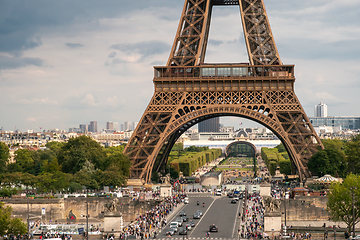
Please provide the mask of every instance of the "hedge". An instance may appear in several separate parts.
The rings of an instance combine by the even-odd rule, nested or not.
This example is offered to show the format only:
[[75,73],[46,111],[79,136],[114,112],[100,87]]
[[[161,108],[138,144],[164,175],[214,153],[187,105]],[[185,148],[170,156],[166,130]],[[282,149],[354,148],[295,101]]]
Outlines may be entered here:
[[277,163],[276,161],[270,161],[269,164],[269,171],[272,176],[276,175],[275,174],[276,169],[278,164]]
[[221,149],[208,149],[208,150],[200,152],[188,152],[184,155],[181,156],[177,158],[172,158],[169,156],[168,162],[169,160],[171,167],[182,172],[183,172],[184,176],[189,176],[195,171],[199,168],[206,164],[208,162],[210,162],[221,156]]
[[292,168],[290,159],[279,160],[280,171],[282,174],[289,175],[291,174]]
[[[261,155],[270,172],[271,175],[275,174],[275,171],[278,165],[280,169],[280,172],[287,175],[291,174],[292,169],[291,164],[288,153],[287,152],[283,152],[279,153],[277,148],[268,148],[265,147],[261,148]],[[277,166],[274,166],[276,162]],[[270,165],[272,164],[273,166]]]

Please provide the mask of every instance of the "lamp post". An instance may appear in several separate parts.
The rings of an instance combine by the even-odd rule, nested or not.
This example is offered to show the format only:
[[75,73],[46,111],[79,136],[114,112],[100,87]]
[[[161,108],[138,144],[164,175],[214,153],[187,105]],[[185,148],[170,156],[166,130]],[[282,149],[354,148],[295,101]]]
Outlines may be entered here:
[[352,190],[352,213],[353,217],[352,215],[353,221],[353,237],[355,237],[355,214],[354,199],[354,190],[358,189],[355,187],[350,187],[350,190]]
[[285,235],[286,235],[287,227],[287,217],[286,204],[286,200],[287,200],[289,196],[287,195],[285,189],[284,191],[284,205],[285,219],[284,234]]
[[29,215],[29,205],[28,192],[26,193],[27,205],[27,223],[28,237],[30,240],[30,230]]
[[89,233],[88,229],[89,231],[88,224],[89,215],[88,212],[88,190],[86,192],[86,230],[87,228],[86,232],[87,230],[86,235],[86,239],[88,240],[89,238]]

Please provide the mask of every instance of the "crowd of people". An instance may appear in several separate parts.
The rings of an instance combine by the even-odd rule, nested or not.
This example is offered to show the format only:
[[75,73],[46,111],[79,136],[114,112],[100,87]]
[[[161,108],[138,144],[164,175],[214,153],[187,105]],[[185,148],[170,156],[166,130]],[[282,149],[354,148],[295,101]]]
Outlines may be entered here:
[[166,198],[158,205],[154,207],[149,211],[144,214],[138,216],[131,224],[127,226],[123,229],[123,233],[121,234],[120,239],[125,239],[129,236],[134,236],[137,238],[146,239],[151,238],[155,238],[158,233],[158,230],[165,227],[167,223],[166,217],[176,208],[178,204],[180,204],[184,201],[185,195],[181,194],[177,194]]
[[263,233],[263,229],[264,225],[263,220],[264,214],[264,210],[262,202],[262,197],[257,193],[252,193],[254,194],[249,194],[247,198],[245,212],[244,212],[242,229],[241,230],[241,234],[243,238],[258,238],[260,239],[269,237],[267,235]]

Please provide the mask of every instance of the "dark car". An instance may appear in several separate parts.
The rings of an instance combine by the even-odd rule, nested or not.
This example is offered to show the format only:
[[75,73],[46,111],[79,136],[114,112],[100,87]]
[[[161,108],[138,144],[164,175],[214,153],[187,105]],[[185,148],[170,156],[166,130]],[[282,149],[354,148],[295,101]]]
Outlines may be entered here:
[[180,228],[179,233],[179,235],[187,235],[187,231],[186,228]]
[[188,222],[189,218],[187,216],[183,216],[181,217],[183,221],[184,222]]
[[185,211],[181,211],[179,214],[179,216],[186,216],[186,212]]
[[201,217],[202,215],[202,211],[201,210],[197,210],[196,213],[198,213]]
[[198,213],[196,213],[193,215],[193,219],[200,219],[201,217],[202,216]]
[[236,204],[238,202],[234,199],[232,199],[231,202],[232,204]]
[[209,230],[211,232],[218,232],[218,229],[216,225],[215,224],[211,224],[213,225],[210,225]]
[[228,197],[231,198],[235,197],[234,196],[232,193],[228,193]]

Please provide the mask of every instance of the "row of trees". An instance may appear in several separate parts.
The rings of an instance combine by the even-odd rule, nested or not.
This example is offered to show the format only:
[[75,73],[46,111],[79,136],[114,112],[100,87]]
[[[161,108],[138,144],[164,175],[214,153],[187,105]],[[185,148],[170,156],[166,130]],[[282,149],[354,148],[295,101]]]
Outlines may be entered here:
[[279,165],[280,173],[287,175],[291,175],[291,164],[288,153],[287,152],[284,146],[281,144],[274,148],[267,148],[265,147],[261,148],[261,155],[264,161],[268,168],[271,175],[275,175],[275,171]]
[[356,174],[360,174],[360,135],[355,135],[352,139],[348,141],[344,140],[321,140],[325,148],[324,150],[320,150],[315,154],[311,157],[307,165],[309,169],[313,175],[321,176],[325,174],[329,174],[336,177],[340,177],[344,178],[350,173]]
[[[349,173],[360,174],[360,135],[356,135],[350,140],[326,139],[322,140],[324,147],[311,157],[307,165],[312,175],[318,176],[322,176],[326,174],[329,174],[336,177],[346,177]],[[267,165],[271,175],[274,175],[277,167],[280,166],[280,172],[286,175],[292,174],[291,163],[287,151],[282,143],[275,148],[262,148],[261,153],[262,157]]]
[[129,177],[131,162],[123,153],[124,146],[104,148],[90,137],[85,136],[81,136],[76,138],[72,138],[66,143],[51,142],[46,144],[47,150],[41,150],[33,151],[26,149],[20,149],[15,152],[15,163],[8,163],[9,155],[9,149],[4,143],[0,143],[0,183],[9,189],[14,184],[18,186],[24,185],[32,188],[36,188],[38,192],[56,192],[66,190],[72,192],[80,190],[84,186],[89,189],[99,189],[105,186],[121,186],[126,183],[128,177]]

